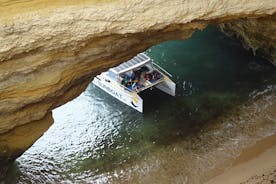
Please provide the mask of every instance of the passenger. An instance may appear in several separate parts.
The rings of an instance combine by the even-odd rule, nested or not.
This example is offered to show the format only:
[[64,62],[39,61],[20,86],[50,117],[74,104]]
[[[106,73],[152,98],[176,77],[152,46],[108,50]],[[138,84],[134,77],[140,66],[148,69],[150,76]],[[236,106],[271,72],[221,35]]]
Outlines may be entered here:
[[150,78],[149,79],[149,74],[145,74],[144,78],[145,80],[149,80]]
[[136,88],[136,83],[132,83],[131,88],[133,90],[137,89]]
[[140,84],[144,84],[145,82],[146,71],[143,71],[140,76],[139,81]]
[[131,89],[131,82],[127,82],[125,86],[130,89]]
[[122,80],[121,84],[125,86],[127,85],[125,84],[127,84],[129,80],[128,81],[127,77],[124,77]]
[[124,74],[130,78],[130,79],[134,79],[135,78],[135,74],[134,74],[133,70],[131,70],[127,72]]

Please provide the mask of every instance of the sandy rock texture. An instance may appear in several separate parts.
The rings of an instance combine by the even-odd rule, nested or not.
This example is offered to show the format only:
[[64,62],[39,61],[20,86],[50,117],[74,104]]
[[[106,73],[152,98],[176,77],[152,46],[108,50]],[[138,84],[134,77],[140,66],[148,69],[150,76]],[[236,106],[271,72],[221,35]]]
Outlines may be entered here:
[[18,157],[30,147],[50,126],[53,122],[52,114],[48,113],[43,119],[29,123],[23,126],[18,127],[8,132],[1,134],[0,139],[0,182],[1,184],[1,179],[5,177],[6,170],[10,167],[6,167],[11,164],[14,159]]
[[265,172],[261,175],[255,175],[251,177],[246,181],[241,183],[242,184],[275,184],[276,182],[276,168],[273,168]]
[[[22,133],[18,135],[17,140],[23,138],[29,141],[22,143],[25,150],[46,130],[38,127],[48,118],[48,127],[53,122],[48,116],[52,109],[65,103],[79,95],[95,75],[112,66],[119,64],[151,46],[167,40],[189,38],[196,29],[204,29],[209,23],[216,24],[240,18],[252,17],[267,17],[276,12],[276,2],[272,0],[158,0],[129,0],[81,1],[73,0],[69,2],[64,0],[36,0],[16,1],[0,0],[0,132],[4,137],[8,131],[16,131],[17,127],[31,123],[35,123],[38,128],[31,131],[40,132],[36,136]],[[0,158],[16,158],[19,154],[17,149],[12,155],[14,142],[1,138],[0,143]],[[31,139],[25,138],[31,135]]]
[[246,18],[241,19],[221,24],[220,28],[228,35],[236,37],[243,41],[244,47],[248,49],[253,51],[253,53],[262,56],[268,60],[276,66],[276,13],[273,16],[254,19]]

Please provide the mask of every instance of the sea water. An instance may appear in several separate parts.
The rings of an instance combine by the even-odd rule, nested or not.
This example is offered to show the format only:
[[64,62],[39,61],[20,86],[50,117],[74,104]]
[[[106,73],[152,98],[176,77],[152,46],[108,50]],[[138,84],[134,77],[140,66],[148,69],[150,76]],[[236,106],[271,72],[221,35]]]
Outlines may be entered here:
[[176,97],[171,97],[156,89],[149,90],[141,94],[144,101],[144,114],[140,113],[117,100],[92,84],[77,98],[53,111],[54,124],[32,147],[16,160],[9,172],[5,183],[110,183],[201,183],[212,173],[229,166],[231,160],[239,154],[241,148],[253,142],[276,132],[275,116],[271,110],[275,107],[276,69],[263,59],[254,56],[243,48],[240,42],[227,37],[214,27],[209,27],[205,30],[195,32],[191,38],[187,40],[170,41],[154,46],[145,52],[154,59],[153,60],[173,75],[172,79],[177,83]]

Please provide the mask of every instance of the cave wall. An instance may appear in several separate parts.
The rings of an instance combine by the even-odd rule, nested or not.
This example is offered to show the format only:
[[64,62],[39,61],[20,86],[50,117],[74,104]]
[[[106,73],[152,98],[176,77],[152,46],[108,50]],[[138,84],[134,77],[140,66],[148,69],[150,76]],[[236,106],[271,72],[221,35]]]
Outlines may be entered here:
[[276,66],[276,13],[271,16],[258,18],[244,18],[220,24],[220,27],[223,32],[230,36],[241,40],[245,48],[252,51],[256,55],[263,57],[269,61]]

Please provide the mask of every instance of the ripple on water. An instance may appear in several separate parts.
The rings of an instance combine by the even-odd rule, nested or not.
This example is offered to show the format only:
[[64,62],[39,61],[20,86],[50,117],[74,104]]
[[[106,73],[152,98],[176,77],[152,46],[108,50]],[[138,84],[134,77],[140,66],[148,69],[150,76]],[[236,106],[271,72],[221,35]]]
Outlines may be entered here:
[[126,183],[133,182],[156,183],[201,183],[204,179],[230,164],[232,159],[239,154],[240,149],[253,143],[257,140],[276,132],[275,114],[275,90],[276,76],[275,68],[265,64],[260,64],[261,59],[253,57],[250,53],[242,49],[240,44],[225,37],[214,28],[209,28],[204,31],[196,33],[191,40],[169,42],[154,47],[147,51],[157,62],[172,73],[177,84],[177,96],[172,98],[156,90],[143,93],[145,113],[141,114],[132,109],[90,84],[85,92],[77,98],[53,111],[55,123],[33,146],[18,159],[9,172],[6,179],[6,183],[76,183],[93,182],[104,183],[111,182]]
[[[162,148],[147,156],[142,160],[123,168],[124,174],[119,178],[109,173],[112,177],[109,181],[121,183],[123,182],[140,183],[186,183],[202,183],[212,176],[216,175],[220,171],[231,164],[236,157],[240,154],[242,148],[246,147],[265,137],[272,135],[276,133],[276,85],[273,90],[264,90],[267,92],[264,96],[264,91],[260,91],[263,95],[251,103],[242,106],[225,116],[212,121],[212,123],[208,123],[199,133],[187,137],[186,139]],[[123,169],[118,167],[118,170]]]

